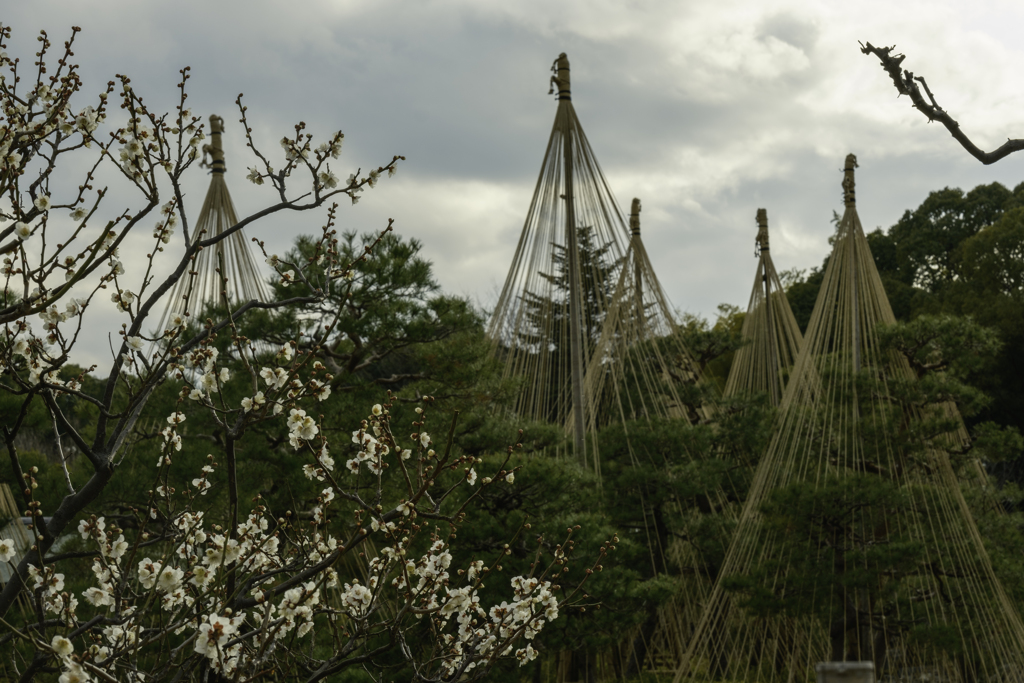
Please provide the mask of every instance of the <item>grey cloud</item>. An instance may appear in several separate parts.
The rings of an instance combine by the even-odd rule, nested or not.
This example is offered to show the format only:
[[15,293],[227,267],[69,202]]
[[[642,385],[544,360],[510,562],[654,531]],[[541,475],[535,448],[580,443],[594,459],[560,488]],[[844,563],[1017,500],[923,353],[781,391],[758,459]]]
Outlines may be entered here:
[[820,32],[815,22],[809,21],[788,12],[784,12],[767,17],[760,22],[758,29],[759,36],[768,37],[774,37],[806,52],[812,51],[816,45]]
[[[189,103],[198,114],[220,113],[229,124],[226,140],[231,191],[242,214],[266,204],[269,195],[243,180],[248,159],[232,100],[244,91],[257,142],[275,157],[278,141],[300,119],[320,138],[340,128],[346,132],[345,154],[334,166],[338,176],[387,162],[394,153],[408,156],[395,178],[385,181],[354,207],[341,207],[340,228],[362,231],[383,227],[391,216],[402,234],[421,238],[445,289],[488,301],[503,281],[534,186],[556,105],[546,94],[550,62],[563,50],[572,60],[574,105],[620,202],[643,197],[645,241],[670,299],[682,309],[712,315],[718,302],[745,303],[750,288],[754,210],[764,205],[773,223],[775,260],[781,268],[818,266],[826,251],[832,210],[840,208],[838,170],[847,151],[859,153],[861,214],[866,227],[888,226],[935,189],[999,180],[1013,187],[1024,174],[1024,159],[1009,158],[991,169],[972,162],[941,130],[905,113],[907,103],[894,101],[883,74],[856,53],[856,27],[827,23],[784,3],[763,11],[753,2],[744,20],[754,26],[729,50],[754,50],[734,65],[711,47],[695,49],[663,34],[670,22],[692,20],[672,3],[647,3],[618,30],[592,31],[601,17],[590,17],[587,31],[574,31],[572,22],[524,18],[486,3],[199,3],[84,3],[44,0],[9,7],[5,19],[17,32],[9,52],[29,56],[35,49],[34,32],[43,26],[62,41],[71,22],[84,26],[76,56],[92,89],[125,71],[155,109],[172,108],[178,67],[193,65]],[[278,215],[251,230],[281,254],[297,234],[317,231],[323,215]],[[853,89],[843,71],[851,63],[869,70],[871,93]],[[784,42],[791,60],[770,71],[769,39]],[[745,27],[720,16],[712,29],[694,23],[688,36]],[[199,173],[189,182],[189,200],[197,211],[208,180]],[[840,101],[826,106],[817,99],[827,95]]]

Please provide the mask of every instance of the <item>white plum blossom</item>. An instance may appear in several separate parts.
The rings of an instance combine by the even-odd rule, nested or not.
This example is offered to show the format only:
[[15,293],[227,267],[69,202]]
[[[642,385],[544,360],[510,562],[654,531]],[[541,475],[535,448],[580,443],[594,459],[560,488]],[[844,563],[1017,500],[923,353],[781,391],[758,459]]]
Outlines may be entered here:
[[138,578],[143,587],[147,589],[152,589],[155,585],[162,568],[162,563],[152,560],[147,557],[138,563]]
[[92,683],[96,680],[84,671],[82,665],[72,660],[65,660],[65,664],[66,668],[58,679],[58,683]]
[[116,541],[111,542],[110,546],[105,552],[106,556],[114,559],[118,559],[124,555],[128,548],[128,544],[122,533]]
[[201,565],[197,565],[191,569],[193,576],[189,579],[189,583],[201,589],[203,588],[212,581],[216,573],[216,568],[213,568]]
[[0,542],[0,562],[9,562],[14,557],[16,552],[13,540],[11,539],[2,539]]
[[112,608],[114,605],[113,588],[108,584],[102,583],[98,586],[87,588],[82,594],[86,601],[96,607],[107,606]]
[[301,409],[291,409],[289,418],[287,422],[290,430],[290,442],[293,447],[297,448],[305,441],[313,439],[319,432],[319,428],[313,418],[306,415],[305,411]]
[[341,598],[342,604],[351,617],[358,618],[365,616],[368,612],[373,602],[373,592],[367,587],[355,580],[352,585],[345,583]]
[[218,392],[218,378],[216,373],[212,372],[206,372],[200,378],[200,383],[204,391],[209,394]]
[[314,379],[310,381],[310,387],[317,400],[322,402],[330,396],[332,390],[330,385]]
[[264,379],[267,384],[269,389],[280,389],[287,385],[289,378],[288,372],[281,368],[275,368],[263,367],[260,372],[260,376]]
[[215,615],[203,615],[203,622],[198,626],[194,650],[198,653],[208,657],[213,667],[222,669],[227,673],[234,669],[238,651],[237,646],[233,653],[225,646],[238,629],[236,624],[242,621],[243,615],[231,617]]
[[182,580],[184,574],[183,570],[173,567],[167,567],[163,568],[159,573],[156,584],[159,590],[166,593],[170,593],[176,590],[181,586]]
[[337,176],[328,169],[318,173],[318,182],[324,187],[328,189],[333,189],[337,187],[339,180]]
[[56,635],[51,639],[51,649],[59,656],[63,658],[68,657],[73,653],[74,649],[72,642],[64,636]]
[[246,397],[241,400],[241,405],[245,412],[249,412],[254,409],[257,409],[265,405],[266,401],[263,391],[257,391],[253,397]]

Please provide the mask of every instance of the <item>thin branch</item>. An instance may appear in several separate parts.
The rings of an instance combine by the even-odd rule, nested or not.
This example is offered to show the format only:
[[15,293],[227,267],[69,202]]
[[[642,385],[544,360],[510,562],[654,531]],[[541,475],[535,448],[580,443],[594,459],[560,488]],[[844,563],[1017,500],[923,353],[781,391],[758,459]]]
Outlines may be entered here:
[[900,95],[908,95],[911,99],[914,107],[918,109],[931,121],[939,121],[969,153],[984,164],[989,165],[1015,152],[1024,150],[1024,139],[1009,139],[1001,146],[990,152],[986,152],[973,143],[961,129],[959,123],[948,114],[938,103],[923,77],[916,76],[908,70],[900,68],[906,56],[902,54],[891,55],[895,47],[876,47],[869,43],[861,43],[861,52],[866,55],[873,54],[880,59],[883,69],[888,73]]

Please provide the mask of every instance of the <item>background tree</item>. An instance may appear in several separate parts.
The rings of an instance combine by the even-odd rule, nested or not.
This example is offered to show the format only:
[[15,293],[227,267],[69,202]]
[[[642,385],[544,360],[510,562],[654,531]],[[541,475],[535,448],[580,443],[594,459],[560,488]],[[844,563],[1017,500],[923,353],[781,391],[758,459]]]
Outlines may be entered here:
[[[493,463],[496,476],[478,482],[477,458],[456,449],[454,421],[428,415],[431,397],[419,395],[417,409],[395,416],[396,397],[381,390],[379,402],[326,422],[321,406],[331,406],[335,376],[325,362],[356,362],[348,376],[371,385],[384,373],[358,373],[393,358],[406,340],[388,322],[408,325],[429,338],[430,328],[452,318],[472,326],[473,317],[455,301],[377,317],[371,309],[384,303],[370,292],[363,296],[364,316],[325,303],[339,291],[352,293],[350,273],[375,271],[363,263],[379,245],[400,253],[403,243],[389,241],[390,224],[356,256],[351,241],[333,228],[338,202],[373,187],[400,156],[342,185],[330,167],[342,151],[340,131],[317,146],[303,124],[282,141],[283,159],[269,160],[251,135],[246,107],[236,102],[255,165],[248,178],[269,191],[269,203],[217,236],[193,235],[182,181],[197,159],[204,126],[185,106],[188,69],[182,69],[176,110],[165,115],[148,110],[127,76],[119,76],[89,107],[72,109],[81,87],[69,39],[50,73],[46,60],[52,45],[43,32],[31,76],[3,51],[11,31],[0,26],[0,112],[0,214],[7,222],[0,232],[5,298],[0,304],[0,364],[6,408],[2,432],[18,504],[24,508],[34,543],[19,554],[9,539],[0,539],[0,562],[10,562],[13,576],[0,593],[0,615],[10,627],[0,634],[3,676],[23,680],[320,680],[387,663],[415,680],[481,679],[499,657],[516,655],[523,664],[537,657],[532,638],[580,595],[549,580],[567,573],[573,529],[565,533],[557,559],[540,543],[530,573],[504,581],[506,600],[490,609],[479,593],[489,572],[480,565],[453,566],[452,544],[477,494],[499,480],[513,482],[515,441]],[[264,216],[322,208],[328,215],[319,235],[306,243],[314,262],[271,259],[279,286],[300,283],[303,291],[268,302],[249,301],[190,324],[187,313],[151,330],[159,302],[189,271],[197,254]],[[122,316],[110,367],[88,370],[105,378],[93,382],[69,364],[98,297],[110,298]],[[40,405],[58,433],[75,445],[74,455],[34,467],[23,461],[19,446],[23,433],[43,428]],[[270,500],[248,480],[250,465],[270,456],[306,480],[288,496]],[[282,312],[286,337],[260,339],[244,325],[253,310],[285,312],[292,306],[321,314],[312,326]],[[141,222],[156,220],[151,251],[142,263],[121,263],[118,247]],[[120,184],[137,202],[131,210],[109,212],[96,178]],[[383,329],[382,348],[356,359],[351,338]],[[166,279],[151,276],[160,258],[178,259]],[[39,491],[55,470],[67,492]],[[180,224],[180,256],[163,252]],[[11,609],[20,595],[32,606],[24,614]],[[139,426],[148,443],[128,448]],[[116,113],[128,120],[110,125],[106,117]],[[334,356],[316,357],[324,348],[340,349]],[[580,588],[593,569],[572,580]]]
[[[962,560],[948,547],[952,540],[938,536],[922,512],[935,508],[937,497],[926,479],[916,484],[899,485],[898,480],[914,469],[927,472],[934,452],[944,450],[966,487],[981,490],[972,459],[982,450],[992,461],[1020,451],[1020,435],[986,425],[965,442],[959,434],[960,416],[975,416],[988,399],[963,379],[999,346],[993,333],[964,318],[921,316],[914,321],[881,328],[879,335],[881,346],[891,352],[889,363],[909,363],[916,377],[904,381],[885,367],[865,368],[837,391],[844,405],[859,406],[858,432],[860,459],[851,465],[858,470],[824,482],[798,481],[773,492],[760,507],[763,523],[785,547],[755,564],[748,575],[727,577],[725,587],[744,596],[740,604],[757,616],[813,617],[822,621],[832,640],[833,661],[873,659],[880,671],[885,664],[889,644],[905,637],[939,649],[950,648],[951,656],[970,656],[956,649],[959,640],[938,626],[901,619],[908,605],[927,599],[950,604],[947,595],[922,595],[916,577],[931,577],[935,570],[925,548],[942,555],[947,566],[942,579],[949,583],[970,575],[949,569]],[[1004,570],[1007,540],[989,537],[985,543]],[[874,455],[888,449],[898,454],[899,476],[878,464],[885,460]],[[993,518],[992,500],[974,496],[975,515]],[[1012,572],[999,577],[1020,600],[1020,581]],[[868,411],[875,396],[890,394],[891,404]],[[824,426],[812,431],[827,442],[832,436]],[[774,580],[784,569],[785,581]],[[956,413],[945,408],[955,403]]]
[[[1024,205],[1024,182],[1011,191],[998,183],[978,186],[967,193],[953,187],[933,192],[915,209],[905,211],[901,219],[887,230],[877,229],[866,236],[897,320],[910,321],[923,314],[971,316],[978,324],[994,329],[1003,343],[999,350],[971,369],[968,380],[994,399],[969,422],[991,421],[1024,428],[1024,396],[1020,360],[1024,347],[1024,293],[1014,257],[1022,247],[1016,226],[1021,219],[1016,209]],[[787,294],[799,323],[805,328],[824,273],[824,266],[801,275],[788,285]]]
[[[542,348],[554,361],[543,380],[548,385],[546,390],[535,390],[538,395],[545,397],[547,406],[539,413],[548,421],[555,421],[560,413],[559,402],[564,396],[563,388],[568,386],[570,374],[569,281],[568,255],[564,245],[551,244],[553,273],[539,273],[541,278],[552,285],[552,295],[550,299],[530,291],[525,291],[519,305],[523,307],[523,325],[510,342],[540,354]],[[595,230],[588,226],[579,226],[576,230],[577,249],[581,282],[581,342],[584,346],[583,358],[588,358],[600,336],[605,311],[613,294],[621,262],[610,257],[614,243],[597,243]]]

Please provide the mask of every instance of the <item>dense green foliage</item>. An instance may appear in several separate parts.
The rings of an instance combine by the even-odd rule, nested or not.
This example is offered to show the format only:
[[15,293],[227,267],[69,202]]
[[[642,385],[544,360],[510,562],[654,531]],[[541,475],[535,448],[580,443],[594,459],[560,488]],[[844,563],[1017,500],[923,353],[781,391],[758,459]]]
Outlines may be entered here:
[[[789,457],[800,459],[805,451],[816,460],[797,468],[809,474],[769,493],[760,505],[762,538],[772,538],[748,573],[726,577],[724,587],[741,595],[740,603],[756,616],[814,617],[823,621],[832,640],[832,659],[873,660],[880,671],[885,661],[886,646],[899,637],[943,650],[949,630],[928,628],[906,615],[931,602],[938,611],[956,602],[958,611],[980,608],[978,604],[962,604],[951,596],[920,588],[933,575],[936,556],[946,564],[943,581],[950,595],[965,591],[957,582],[978,580],[970,565],[976,554],[957,539],[970,538],[969,522],[954,515],[939,515],[946,485],[935,463],[937,448],[945,452],[972,501],[974,515],[992,525],[1002,516],[991,496],[980,493],[975,458],[981,450],[989,461],[1020,452],[1020,438],[1015,429],[1000,429],[987,422],[971,438],[963,433],[960,415],[970,417],[987,405],[987,398],[962,378],[999,347],[993,333],[965,318],[922,316],[911,322],[880,327],[880,363],[862,368],[853,379],[828,378],[831,358],[821,360],[823,384],[831,387],[828,400],[813,408],[793,407],[807,412],[804,424],[810,425]],[[836,434],[826,426],[838,415],[852,411],[860,416],[851,433]],[[848,441],[856,438],[857,448],[824,464],[818,458],[839,440]],[[1006,534],[987,539],[992,554],[1007,559]],[[1019,598],[1019,576],[1011,570],[1000,577]]]
[[[1000,349],[970,371],[968,381],[993,399],[973,421],[991,420],[1003,424],[1024,427],[1024,246],[1024,182],[1011,191],[997,182],[965,191],[952,187],[930,193],[918,208],[908,211],[888,230],[877,229],[866,236],[897,320],[910,321],[922,314],[968,316],[982,326],[994,329],[1002,344]],[[800,326],[806,328],[827,261],[791,283],[786,291]]]
[[[358,426],[351,420],[392,391],[395,424],[412,423],[429,396],[431,419],[451,425],[453,448],[478,458],[480,477],[495,477],[505,447],[522,440],[512,465],[521,468],[513,481],[499,483],[471,504],[477,512],[451,544],[457,567],[479,559],[491,569],[494,598],[514,573],[529,573],[537,538],[550,549],[575,525],[578,557],[593,557],[608,538],[618,534],[616,553],[586,583],[588,609],[572,612],[537,645],[549,654],[522,671],[512,664],[494,670],[494,680],[548,677],[556,651],[576,651],[569,668],[582,677],[609,651],[616,676],[635,676],[643,669],[657,610],[674,600],[687,599],[680,576],[715,581],[754,470],[770,439],[773,413],[763,396],[744,396],[721,402],[714,422],[691,425],[675,418],[610,424],[596,436],[601,462],[600,477],[557,455],[567,450],[562,426],[510,420],[505,409],[519,387],[504,379],[484,332],[484,318],[467,300],[442,294],[417,242],[389,235],[322,304],[245,318],[237,330],[265,353],[268,364],[298,332],[319,329],[341,310],[328,344],[316,348],[292,347],[290,353],[310,354],[331,372],[332,401],[323,402],[323,429],[338,441]],[[978,457],[991,464],[1016,458],[1023,444],[1016,428],[1024,423],[1024,281],[1024,183],[1012,192],[995,183],[966,193],[948,189],[936,192],[887,231],[875,230],[868,238],[900,325],[881,331],[886,344],[909,359],[917,380],[889,386],[900,401],[922,406],[953,399],[971,427],[973,441],[951,454],[962,472]],[[805,614],[811,607],[802,596],[830,591],[834,583],[872,593],[872,600],[891,600],[920,565],[920,542],[894,537],[883,547],[870,543],[870,529],[895,510],[912,510],[915,494],[865,474],[842,484],[834,480],[815,490],[799,486],[776,492],[762,508],[766,523],[799,537],[844,529],[835,550],[876,569],[875,573],[826,574],[794,548],[798,578],[785,598],[757,591],[757,576],[732,579],[731,588],[747,594],[747,606],[757,614]],[[274,516],[305,515],[316,501],[302,497],[303,476],[282,426],[250,431],[239,444],[238,486],[245,501],[259,496]],[[153,396],[134,440],[121,462],[122,485],[104,491],[96,505],[120,526],[130,528],[154,487],[160,419],[188,397],[166,385]],[[964,487],[995,566],[1017,604],[1024,607],[1024,542],[1019,514],[1000,510],[990,494],[973,485]],[[684,321],[683,335],[711,383],[703,389],[687,388],[686,400],[697,404],[724,386],[744,314],[725,305],[716,324],[693,318]],[[38,398],[30,405],[26,423],[35,441],[20,444],[23,465],[39,467],[43,510],[56,508],[66,487],[49,415]],[[187,423],[182,450],[169,470],[168,480],[190,480],[224,438],[214,421],[200,417]],[[302,237],[281,261],[311,266],[309,282],[273,283],[275,295],[283,300],[326,285],[326,274],[317,272],[315,242]],[[824,269],[789,278],[788,295],[799,322],[805,327]],[[930,439],[952,426],[934,415],[931,423],[866,437],[898,439],[908,455],[929,447]],[[233,405],[252,393],[249,371],[238,362],[220,392]],[[225,518],[228,504],[217,471],[204,509],[211,518]],[[355,260],[372,238],[349,234],[342,240],[346,259]],[[586,567],[579,563],[562,580],[567,593],[584,580]],[[88,434],[89,403],[67,407]],[[1010,509],[1021,496],[1013,484],[1003,489],[1000,500]],[[13,419],[6,407],[21,400],[0,393],[0,422]],[[377,665],[399,679],[407,675],[394,660],[381,659]],[[78,476],[73,446],[62,443],[73,482]],[[876,517],[843,518],[868,500]],[[227,335],[216,341],[223,359],[232,357]],[[84,392],[98,392],[98,380],[85,376]],[[1,468],[0,480],[14,483],[8,468]],[[767,576],[776,568],[766,565],[756,570]]]

